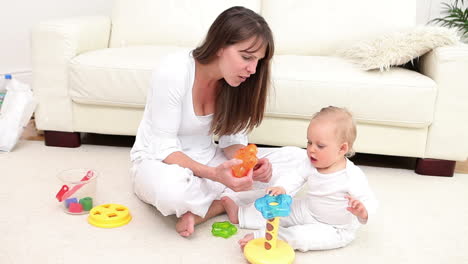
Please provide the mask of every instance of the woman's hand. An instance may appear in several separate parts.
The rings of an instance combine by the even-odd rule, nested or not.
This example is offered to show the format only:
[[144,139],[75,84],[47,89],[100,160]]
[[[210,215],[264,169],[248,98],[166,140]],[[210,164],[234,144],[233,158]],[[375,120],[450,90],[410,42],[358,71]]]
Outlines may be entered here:
[[251,169],[247,175],[247,176],[239,178],[233,176],[232,171],[232,166],[238,165],[242,163],[242,160],[232,159],[223,163],[215,168],[215,173],[217,181],[223,184],[234,191],[238,192],[241,191],[246,191],[252,189],[253,184],[252,173]]
[[267,183],[271,180],[272,174],[272,166],[271,164],[267,158],[262,158],[258,160],[257,164],[253,169],[253,174],[252,178],[254,181],[258,181],[262,182]]
[[275,187],[271,187],[267,188],[266,192],[271,196],[276,196],[282,194],[286,194],[286,190],[282,187],[279,186]]

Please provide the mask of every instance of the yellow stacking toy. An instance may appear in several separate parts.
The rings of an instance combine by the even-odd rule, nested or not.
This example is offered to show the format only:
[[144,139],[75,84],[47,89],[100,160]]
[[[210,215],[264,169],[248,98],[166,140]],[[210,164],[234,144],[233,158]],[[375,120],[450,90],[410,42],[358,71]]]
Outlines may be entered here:
[[89,213],[88,222],[92,225],[103,228],[112,228],[122,226],[128,223],[132,218],[129,211],[127,207],[119,204],[105,204],[98,206],[94,207]]
[[264,218],[267,219],[265,237],[251,240],[244,248],[244,255],[249,262],[253,264],[289,264],[293,262],[295,257],[295,253],[291,246],[285,242],[278,239],[279,217],[289,216],[290,212],[290,206],[292,202],[291,196],[283,194],[275,196],[266,195],[263,197],[256,200],[255,205],[256,209],[261,212]]

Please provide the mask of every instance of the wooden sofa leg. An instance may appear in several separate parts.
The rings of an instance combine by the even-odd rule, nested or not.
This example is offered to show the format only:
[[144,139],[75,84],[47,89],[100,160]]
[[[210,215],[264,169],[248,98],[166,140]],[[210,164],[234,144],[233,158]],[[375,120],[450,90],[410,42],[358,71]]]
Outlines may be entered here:
[[445,160],[433,159],[428,159],[418,158],[416,162],[416,166],[415,171],[417,174],[433,176],[446,176],[450,177],[453,176],[455,168],[456,162],[456,161]]
[[46,146],[62,147],[75,148],[80,146],[81,142],[80,133],[76,132],[71,132],[51,131],[44,131],[45,143]]

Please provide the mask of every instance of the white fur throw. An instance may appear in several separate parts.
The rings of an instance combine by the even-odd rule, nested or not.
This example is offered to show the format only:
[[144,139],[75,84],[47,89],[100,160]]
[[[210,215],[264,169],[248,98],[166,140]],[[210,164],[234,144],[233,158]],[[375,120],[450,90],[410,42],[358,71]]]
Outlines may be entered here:
[[455,44],[459,41],[456,31],[448,28],[429,26],[420,26],[409,30],[387,33],[372,39],[362,41],[349,48],[343,49],[338,51],[338,55],[350,60],[358,65],[365,70],[380,69],[380,71],[388,70],[392,66],[402,65],[424,54],[437,47]]

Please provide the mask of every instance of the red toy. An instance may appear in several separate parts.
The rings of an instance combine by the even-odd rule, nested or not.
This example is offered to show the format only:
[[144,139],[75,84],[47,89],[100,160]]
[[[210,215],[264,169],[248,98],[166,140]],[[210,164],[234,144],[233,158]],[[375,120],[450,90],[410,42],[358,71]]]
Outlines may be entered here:
[[251,170],[257,164],[258,160],[257,156],[256,156],[258,151],[256,145],[254,144],[249,144],[249,145],[245,147],[238,150],[235,155],[234,158],[238,159],[243,161],[243,163],[232,167],[232,170],[233,176],[240,178],[241,177],[247,176],[249,170]]

